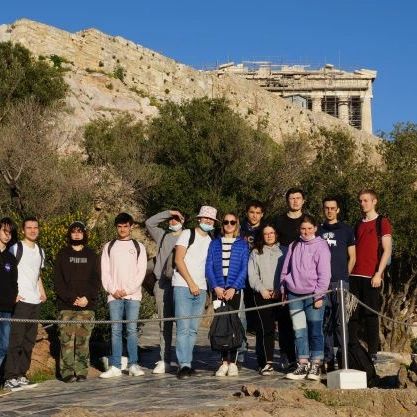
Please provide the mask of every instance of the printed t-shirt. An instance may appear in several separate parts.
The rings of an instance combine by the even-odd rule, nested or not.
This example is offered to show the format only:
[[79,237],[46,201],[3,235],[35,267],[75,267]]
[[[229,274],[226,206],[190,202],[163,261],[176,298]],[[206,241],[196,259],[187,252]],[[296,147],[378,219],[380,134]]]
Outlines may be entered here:
[[319,229],[319,235],[325,240],[326,240],[329,246],[331,254],[331,268],[332,274],[331,281],[333,282],[343,280],[348,280],[349,273],[348,272],[348,253],[347,251],[348,247],[355,245],[354,231],[350,226],[342,222],[331,224],[324,222]]

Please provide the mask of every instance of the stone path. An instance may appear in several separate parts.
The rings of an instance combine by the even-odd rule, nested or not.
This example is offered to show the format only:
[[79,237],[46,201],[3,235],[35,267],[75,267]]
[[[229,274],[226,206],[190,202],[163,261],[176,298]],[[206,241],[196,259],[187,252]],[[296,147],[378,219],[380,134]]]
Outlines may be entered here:
[[290,387],[294,382],[283,379],[283,374],[279,373],[270,377],[261,377],[256,371],[256,358],[253,350],[255,339],[249,336],[250,349],[248,354],[247,367],[243,369],[238,377],[216,378],[213,374],[219,363],[219,355],[209,349],[206,328],[200,329],[199,336],[194,358],[197,375],[191,378],[179,381],[174,374],[152,375],[151,371],[158,358],[158,328],[156,324],[147,324],[144,328],[140,341],[142,348],[140,363],[146,368],[146,375],[142,377],[130,377],[125,375],[121,378],[106,380],[91,377],[84,383],[66,384],[57,380],[46,381],[33,389],[14,393],[0,398],[0,416],[19,416],[28,415],[51,416],[64,408],[79,407],[98,412],[118,412],[149,411],[161,409],[170,410],[192,409],[204,407],[219,407],[235,402],[234,393],[240,391],[241,387],[250,383],[267,385],[271,387]]

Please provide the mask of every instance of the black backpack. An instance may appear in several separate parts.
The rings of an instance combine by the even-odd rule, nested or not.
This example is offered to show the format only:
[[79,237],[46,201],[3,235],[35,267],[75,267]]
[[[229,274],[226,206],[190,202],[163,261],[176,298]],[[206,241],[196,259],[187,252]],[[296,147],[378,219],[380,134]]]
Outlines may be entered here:
[[[18,265],[23,255],[23,245],[22,241],[18,241],[16,245],[17,245],[16,249],[16,253],[15,257]],[[38,245],[37,245],[38,247],[41,259],[41,266],[44,262],[45,256],[43,249]]]
[[367,350],[358,342],[349,343],[348,348],[348,364],[350,369],[354,369],[366,372],[367,378],[367,385],[369,388],[377,386],[379,381],[379,378],[376,372],[376,370],[371,357]]
[[[131,239],[135,247],[137,254],[137,255],[136,259],[138,260],[140,253],[140,246],[137,240],[135,239]],[[111,250],[115,243],[118,239],[112,239],[109,244],[107,249],[108,255],[110,258],[110,254]]]
[[[232,314],[215,316],[211,324],[209,332],[209,338],[212,350],[221,352],[237,349],[242,345],[244,338],[244,330],[237,313]],[[215,310],[216,313],[233,311],[233,308],[229,305],[222,302],[221,306]]]

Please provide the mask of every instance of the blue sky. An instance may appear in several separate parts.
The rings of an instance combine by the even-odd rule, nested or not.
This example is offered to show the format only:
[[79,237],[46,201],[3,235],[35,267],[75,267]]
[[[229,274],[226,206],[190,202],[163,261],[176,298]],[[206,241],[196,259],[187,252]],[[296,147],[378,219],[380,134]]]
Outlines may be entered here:
[[76,31],[92,27],[113,35],[119,35],[162,53],[177,60],[198,68],[228,61],[269,59],[293,63],[306,63],[315,66],[328,62],[347,69],[364,68],[374,69],[379,72],[374,85],[373,116],[374,132],[381,131],[389,132],[396,122],[417,122],[417,82],[415,76],[417,65],[417,2],[413,0],[332,0],[292,0],[224,1],[173,0],[135,1],[73,0],[69,2],[60,2],[55,0],[15,1],[2,3],[0,14],[0,23],[9,23],[23,17],[32,19],[70,31]]

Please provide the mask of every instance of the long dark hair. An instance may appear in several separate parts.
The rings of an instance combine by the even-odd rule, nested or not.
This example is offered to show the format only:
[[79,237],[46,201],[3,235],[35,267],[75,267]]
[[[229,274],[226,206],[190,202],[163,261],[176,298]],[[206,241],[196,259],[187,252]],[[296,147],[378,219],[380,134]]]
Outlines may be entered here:
[[263,254],[263,248],[265,244],[264,238],[263,234],[265,229],[268,227],[272,228],[274,230],[276,238],[275,239],[275,244],[278,240],[278,235],[277,230],[275,225],[271,223],[267,223],[262,226],[262,227],[259,234],[258,234],[256,239],[254,243],[254,248],[259,254]]

